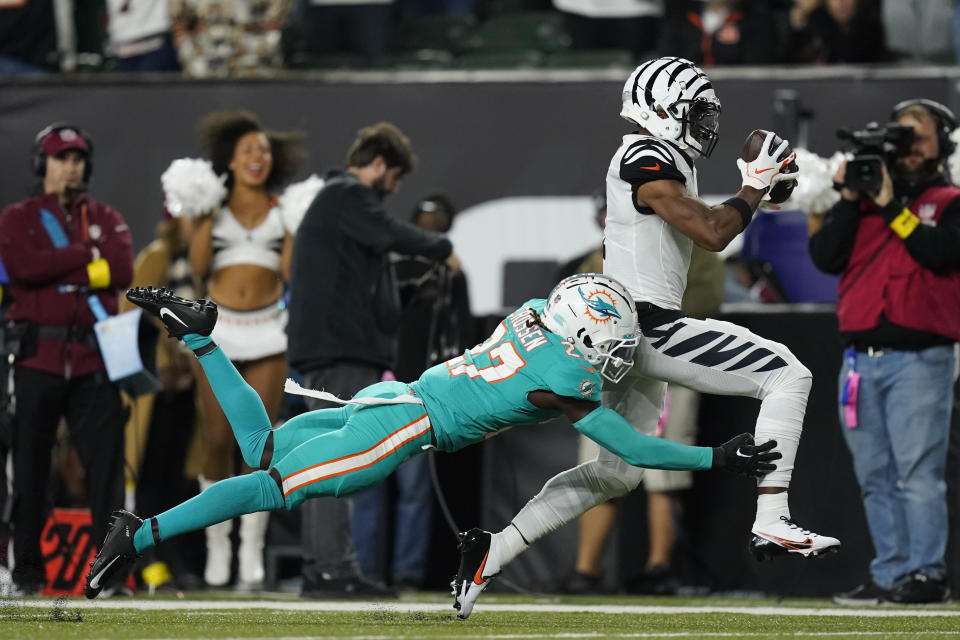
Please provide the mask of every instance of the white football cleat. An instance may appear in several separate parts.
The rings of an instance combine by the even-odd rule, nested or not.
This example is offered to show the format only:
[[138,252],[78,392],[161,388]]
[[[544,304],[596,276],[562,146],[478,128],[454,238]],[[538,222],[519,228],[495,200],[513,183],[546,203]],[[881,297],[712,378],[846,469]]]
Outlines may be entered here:
[[454,608],[458,610],[458,617],[465,620],[471,613],[476,600],[487,586],[492,578],[500,573],[500,566],[490,558],[491,533],[478,528],[474,528],[460,535],[460,541],[459,548],[461,556],[458,572],[451,585],[453,589],[452,594],[455,598]]
[[754,525],[749,546],[749,550],[758,561],[765,561],[777,556],[793,554],[799,554],[805,557],[818,556],[839,551],[841,543],[838,539],[818,534],[803,528],[785,516],[781,516],[778,522],[762,526]]

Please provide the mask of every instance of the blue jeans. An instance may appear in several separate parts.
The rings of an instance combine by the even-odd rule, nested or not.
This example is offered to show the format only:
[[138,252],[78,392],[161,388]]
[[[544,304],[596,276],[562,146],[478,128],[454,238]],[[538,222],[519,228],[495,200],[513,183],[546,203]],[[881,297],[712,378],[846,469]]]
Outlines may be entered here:
[[[395,521],[391,572],[394,582],[401,581],[420,583],[424,577],[432,525],[433,489],[429,468],[429,454],[411,458],[397,469],[394,476],[397,492],[394,508]],[[380,534],[383,530],[380,516],[385,498],[384,483],[353,496],[353,540],[359,566],[364,575],[373,577],[383,575],[379,550]]]
[[[945,473],[956,358],[954,346],[940,346],[917,351],[890,350],[874,356],[856,352],[855,369],[861,375],[857,403],[858,427],[848,429],[841,406],[840,417],[843,433],[853,457],[855,472],[861,488],[867,519],[876,554],[869,568],[874,581],[882,587],[891,587],[913,572],[921,572],[933,578],[944,578],[946,569],[944,557],[948,531]],[[842,391],[849,365],[845,361],[840,373],[839,384]]]

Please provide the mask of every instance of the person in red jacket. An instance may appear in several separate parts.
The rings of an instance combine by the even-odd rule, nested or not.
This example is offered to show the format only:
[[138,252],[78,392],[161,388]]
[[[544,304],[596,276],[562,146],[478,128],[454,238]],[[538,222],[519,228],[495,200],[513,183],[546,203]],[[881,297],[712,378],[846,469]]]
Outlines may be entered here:
[[119,294],[131,283],[133,266],[132,236],[120,213],[85,194],[92,168],[93,142],[83,131],[67,124],[55,124],[40,131],[35,140],[32,162],[35,175],[41,180],[37,195],[6,207],[0,214],[0,251],[9,274],[12,303],[7,312],[8,334],[16,336],[15,388],[16,412],[13,440],[13,471],[14,581],[20,593],[37,593],[45,581],[39,540],[48,505],[47,490],[51,453],[59,420],[64,417],[85,471],[86,490],[93,517],[92,540],[102,540],[111,510],[123,502],[123,414],[118,389],[108,380],[93,330],[97,305],[110,315],[117,313]]
[[[878,193],[862,193],[842,186],[840,200],[825,214],[823,225],[810,239],[811,258],[820,270],[841,275],[837,308],[840,331],[847,347],[839,381],[841,429],[851,452],[876,556],[870,564],[870,580],[833,598],[838,604],[922,603],[947,601],[950,595],[944,558],[948,531],[945,472],[960,326],[960,190],[949,182],[945,164],[954,146],[949,134],[957,125],[951,110],[929,99],[907,100],[895,106],[890,119],[913,128],[913,140],[907,152],[887,159]],[[845,185],[846,163],[834,178],[841,185]]]

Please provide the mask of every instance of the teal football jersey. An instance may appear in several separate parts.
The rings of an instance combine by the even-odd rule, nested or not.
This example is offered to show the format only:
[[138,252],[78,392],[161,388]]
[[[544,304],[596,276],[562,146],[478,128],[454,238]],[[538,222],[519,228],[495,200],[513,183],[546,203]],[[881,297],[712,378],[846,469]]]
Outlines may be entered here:
[[534,312],[541,313],[546,300],[535,299],[529,301],[502,321],[488,340],[457,357],[427,370],[411,387],[422,400],[432,423],[440,451],[455,451],[517,424],[540,422],[558,416],[560,411],[536,408],[526,397],[531,391],[544,390],[560,395],[599,402],[602,383],[600,375],[575,349],[572,343],[548,331],[536,322]]

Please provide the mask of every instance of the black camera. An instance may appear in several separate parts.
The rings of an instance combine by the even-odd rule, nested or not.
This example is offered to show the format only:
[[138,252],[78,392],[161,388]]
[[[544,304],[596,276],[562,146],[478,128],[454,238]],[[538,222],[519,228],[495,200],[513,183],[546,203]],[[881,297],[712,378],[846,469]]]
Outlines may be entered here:
[[847,163],[843,187],[862,193],[877,193],[882,185],[882,172],[884,163],[891,162],[894,158],[909,154],[914,134],[913,127],[891,123],[882,126],[875,122],[870,122],[861,130],[851,131],[845,128],[837,130],[837,137],[852,144],[855,157]]

